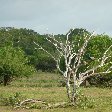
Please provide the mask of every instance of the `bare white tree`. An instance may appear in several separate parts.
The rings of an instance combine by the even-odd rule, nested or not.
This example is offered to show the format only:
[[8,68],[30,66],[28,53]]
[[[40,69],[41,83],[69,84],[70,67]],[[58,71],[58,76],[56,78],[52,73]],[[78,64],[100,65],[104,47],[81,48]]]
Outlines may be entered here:
[[[54,55],[47,51],[48,50],[44,48],[37,43],[34,42],[38,47],[44,51],[49,55],[55,60],[57,65],[57,69],[59,70],[62,75],[63,73],[64,78],[66,81],[67,95],[70,101],[72,101],[74,104],[76,100],[76,95],[78,94],[78,90],[80,86],[88,77],[93,76],[99,74],[107,74],[111,72],[112,66],[109,66],[105,71],[99,72],[97,71],[102,67],[104,67],[107,63],[108,58],[112,55],[111,53],[108,53],[112,47],[112,45],[106,50],[101,58],[97,59],[98,63],[98,64],[91,67],[87,67],[85,71],[83,72],[78,72],[79,69],[82,63],[83,62],[81,62],[86,51],[87,46],[89,42],[92,38],[95,38],[94,33],[94,32],[90,34],[85,34],[83,38],[84,40],[84,42],[81,46],[80,43],[80,38],[77,47],[80,49],[76,50],[75,47],[76,47],[75,43],[70,41],[69,36],[71,34],[71,30],[66,36],[66,40],[64,43],[59,37],[58,39],[51,35],[46,36],[46,40],[50,42],[50,43],[54,45],[58,53],[58,57],[56,53],[56,55]],[[65,62],[65,66],[67,68],[63,71],[61,70],[60,65],[60,63],[63,56]],[[70,81],[71,81],[72,79],[73,83],[71,87]]]

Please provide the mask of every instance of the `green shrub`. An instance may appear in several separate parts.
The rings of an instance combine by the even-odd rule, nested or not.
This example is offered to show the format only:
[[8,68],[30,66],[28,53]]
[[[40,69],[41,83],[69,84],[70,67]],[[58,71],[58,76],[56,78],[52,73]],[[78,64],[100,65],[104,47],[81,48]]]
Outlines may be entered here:
[[87,97],[80,93],[79,93],[78,97],[77,95],[76,107],[83,108],[81,109],[91,108],[95,107],[95,103],[93,98],[91,98]]
[[2,80],[2,81],[4,84],[5,87],[8,83],[9,82],[15,77],[29,76],[30,75],[35,71],[33,67],[29,65],[28,64],[28,59],[25,55],[23,51],[19,48],[14,48],[11,46],[7,46],[5,47],[1,47],[0,50],[0,76]]
[[14,106],[12,107],[19,105],[20,103],[24,98],[20,93],[17,92],[13,95],[9,95],[11,96],[6,97],[2,95],[1,94],[0,101],[1,105],[8,106]]

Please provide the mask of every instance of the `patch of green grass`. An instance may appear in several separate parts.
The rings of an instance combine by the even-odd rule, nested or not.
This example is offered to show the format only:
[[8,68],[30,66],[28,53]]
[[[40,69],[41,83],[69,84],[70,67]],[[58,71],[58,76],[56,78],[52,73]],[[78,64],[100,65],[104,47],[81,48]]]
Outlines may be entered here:
[[[47,73],[38,73],[28,78],[21,78],[12,82],[11,85],[9,85],[5,87],[1,85],[0,86],[0,96],[8,97],[11,95],[13,95],[18,92],[19,93],[23,96],[27,98],[40,99],[47,102],[52,103],[61,102],[65,102],[68,100],[66,94],[66,88],[64,87],[59,87],[60,83],[60,80],[62,80],[62,78],[59,74]],[[0,106],[0,112],[112,112],[112,88],[99,88],[93,87],[87,88],[81,87],[81,90],[84,95],[89,98],[93,98],[95,103],[95,107],[90,109],[89,108],[85,109],[78,108],[72,107],[63,108],[45,109],[32,109],[26,110],[28,109],[22,109],[16,110],[12,108],[9,106]]]
[[38,72],[40,73],[36,74],[35,75],[28,78],[21,78],[16,80],[18,81],[13,81],[11,85],[12,88],[13,86],[16,87],[58,87],[60,84],[60,80],[62,80],[62,78],[59,74],[55,74],[51,73],[53,74],[47,73]]

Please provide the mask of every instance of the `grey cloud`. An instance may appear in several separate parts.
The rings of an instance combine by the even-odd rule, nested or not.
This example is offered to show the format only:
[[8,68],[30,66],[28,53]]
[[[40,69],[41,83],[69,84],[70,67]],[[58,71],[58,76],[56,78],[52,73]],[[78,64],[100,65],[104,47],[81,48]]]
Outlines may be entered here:
[[49,28],[49,32],[58,33],[65,33],[72,27],[81,27],[86,28],[91,31],[94,30],[98,31],[98,33],[107,32],[107,33],[112,35],[111,30],[112,26],[111,22],[112,18],[112,1],[110,0],[0,0],[0,26],[8,26],[21,27],[25,27],[33,29],[41,33],[45,33],[46,32],[46,28]]

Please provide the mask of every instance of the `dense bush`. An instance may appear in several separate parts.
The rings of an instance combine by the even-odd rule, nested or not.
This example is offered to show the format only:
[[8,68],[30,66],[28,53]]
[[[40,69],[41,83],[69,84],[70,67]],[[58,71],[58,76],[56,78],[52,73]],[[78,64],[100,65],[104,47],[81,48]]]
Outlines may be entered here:
[[1,47],[0,50],[0,72],[1,82],[3,82],[5,86],[15,77],[28,76],[30,75],[35,71],[33,67],[29,65],[28,64],[28,58],[26,57],[25,56],[23,51],[19,48],[14,48],[11,46],[7,46],[5,47]]
[[38,70],[42,70],[43,72],[47,71],[45,72],[52,72],[56,70],[56,62],[51,58],[47,57],[43,57],[43,58],[38,59],[38,61],[36,65],[36,69]]

